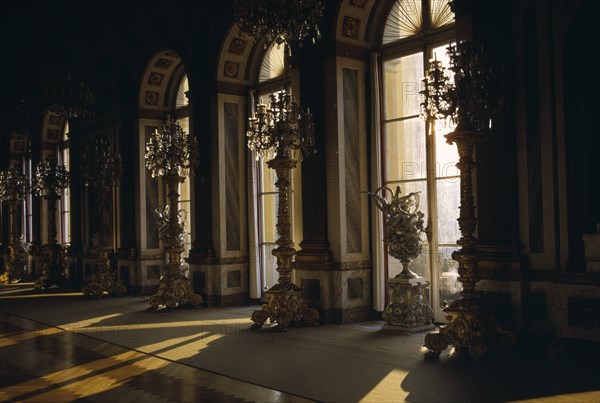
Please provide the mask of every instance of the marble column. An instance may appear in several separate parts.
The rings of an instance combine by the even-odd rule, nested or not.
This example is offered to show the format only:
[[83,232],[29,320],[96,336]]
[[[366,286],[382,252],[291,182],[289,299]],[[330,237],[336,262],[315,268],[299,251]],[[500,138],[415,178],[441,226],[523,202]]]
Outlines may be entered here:
[[323,66],[323,60],[317,47],[309,46],[298,50],[299,55],[295,62],[301,75],[299,81],[300,103],[306,107],[310,107],[313,117],[315,132],[315,152],[304,159],[301,164],[302,180],[302,224],[303,232],[299,250],[295,257],[294,270],[297,284],[302,287],[305,301],[312,305],[320,308],[321,322],[325,323],[337,321],[334,311],[328,308],[324,300],[329,292],[331,282],[329,278],[323,278],[324,272],[331,272],[333,261],[328,238],[327,217],[327,189],[325,139],[326,128],[325,123],[325,110]]

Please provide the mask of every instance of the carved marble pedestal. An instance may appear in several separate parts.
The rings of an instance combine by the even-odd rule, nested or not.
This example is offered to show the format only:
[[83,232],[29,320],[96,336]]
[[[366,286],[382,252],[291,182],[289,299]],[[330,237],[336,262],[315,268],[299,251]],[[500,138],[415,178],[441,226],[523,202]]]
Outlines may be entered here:
[[432,324],[433,316],[433,312],[427,302],[428,298],[425,297],[428,291],[429,282],[421,277],[405,276],[401,274],[387,281],[391,291],[390,302],[383,313],[383,319],[389,323],[382,328],[385,330],[394,330],[413,333],[431,330],[436,327]]

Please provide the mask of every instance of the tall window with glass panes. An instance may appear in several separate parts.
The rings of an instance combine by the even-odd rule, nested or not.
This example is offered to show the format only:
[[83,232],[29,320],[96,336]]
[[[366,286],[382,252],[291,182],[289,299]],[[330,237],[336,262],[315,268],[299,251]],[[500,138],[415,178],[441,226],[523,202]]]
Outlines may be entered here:
[[[379,67],[381,75],[381,149],[374,151],[381,153],[381,183],[393,189],[400,185],[403,194],[420,191],[420,209],[424,214],[427,227],[422,255],[413,261],[411,267],[413,271],[430,281],[431,301],[437,320],[443,320],[441,309],[445,301],[450,301],[457,297],[460,285],[457,281],[457,263],[451,257],[452,252],[458,249],[457,241],[460,236],[457,220],[459,215],[460,185],[459,172],[455,165],[458,160],[458,154],[455,146],[446,143],[444,136],[453,128],[445,122],[422,119],[420,111],[422,80],[431,59],[436,58],[447,63],[446,47],[454,41],[454,17],[447,0],[430,0],[416,1],[398,0],[392,7],[387,19],[382,38]],[[391,278],[402,270],[401,263],[387,254],[384,258],[384,278]]]

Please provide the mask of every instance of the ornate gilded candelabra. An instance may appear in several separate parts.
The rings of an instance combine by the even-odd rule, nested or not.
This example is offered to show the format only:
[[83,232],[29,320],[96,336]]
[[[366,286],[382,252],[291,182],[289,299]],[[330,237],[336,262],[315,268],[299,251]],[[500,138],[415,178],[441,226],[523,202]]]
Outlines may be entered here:
[[[388,280],[387,284],[391,291],[390,302],[383,313],[383,319],[389,323],[391,329],[397,329],[402,331],[417,332],[433,329],[433,312],[428,303],[428,281],[411,271],[409,264],[422,253],[422,234],[424,234],[424,214],[418,210],[420,201],[419,192],[414,192],[402,197],[399,185],[394,193],[389,187],[380,187],[374,193],[369,193],[374,199],[377,207],[383,213],[385,222],[385,235],[384,240],[388,247],[388,253],[401,262],[403,270],[393,278]],[[391,194],[391,199],[387,199],[386,194]]]
[[193,293],[189,279],[182,273],[181,256],[184,250],[185,238],[183,211],[177,209],[179,202],[178,184],[183,182],[187,176],[192,176],[198,161],[198,146],[194,137],[184,132],[180,125],[169,115],[161,131],[155,130],[146,146],[146,167],[150,170],[153,177],[162,177],[168,188],[169,205],[164,208],[156,210],[161,228],[160,234],[168,254],[168,263],[163,269],[163,274],[160,279],[158,292],[150,297],[148,301],[152,308],[156,309],[160,306],[165,306],[170,309],[187,304],[197,308],[203,301],[201,296]]
[[101,136],[96,138],[94,142],[83,155],[81,173],[84,184],[95,189],[97,198],[99,219],[99,226],[97,236],[97,244],[93,245],[97,253],[96,268],[89,281],[82,287],[82,291],[85,295],[99,298],[106,294],[112,294],[121,295],[126,293],[126,287],[118,283],[116,273],[111,272],[110,267],[109,254],[112,250],[110,243],[110,209],[108,198],[112,188],[118,183],[122,174],[122,167],[119,154],[112,153],[110,144],[105,137]]
[[270,103],[268,107],[262,104],[257,105],[254,117],[249,120],[248,147],[257,152],[257,158],[269,158],[267,165],[276,171],[277,179],[275,185],[278,190],[279,200],[276,226],[279,237],[276,242],[278,246],[272,252],[277,260],[278,283],[266,291],[267,303],[259,310],[253,312],[251,319],[257,327],[262,327],[267,320],[277,324],[277,328],[284,329],[293,321],[303,321],[309,324],[315,323],[319,318],[319,313],[302,302],[302,289],[291,282],[292,264],[296,252],[291,237],[290,213],[289,208],[290,173],[301,157],[314,150],[314,127],[311,114],[291,99],[291,95],[285,91],[270,94]]
[[5,270],[0,276],[0,283],[12,283],[17,282],[25,278],[26,274],[24,269],[27,264],[27,259],[28,245],[24,240],[23,236],[18,229],[17,223],[19,218],[21,202],[26,197],[29,192],[29,184],[25,175],[16,169],[12,168],[5,171],[0,172],[0,200],[7,202],[9,209],[10,222],[9,233],[9,260],[5,266]]
[[460,214],[458,220],[461,236],[457,242],[462,248],[451,255],[458,263],[459,280],[463,286],[460,297],[444,308],[449,324],[440,327],[439,332],[429,333],[425,339],[425,345],[430,351],[430,355],[437,356],[451,344],[459,350],[467,349],[471,356],[478,360],[491,349],[506,350],[516,346],[516,337],[513,333],[501,330],[499,326],[493,324],[490,315],[482,310],[481,294],[475,289],[478,281],[478,265],[483,255],[477,247],[477,239],[474,234],[477,224],[475,211],[472,178],[475,167],[473,156],[474,146],[484,133],[490,131],[492,119],[500,110],[501,98],[500,78],[488,65],[481,46],[472,42],[461,42],[457,45],[448,47],[450,62],[448,72],[439,60],[432,61],[424,84],[422,108],[423,116],[431,124],[433,119],[449,119],[456,125],[455,130],[445,136],[449,144],[455,143],[458,149],[461,193]]
[[36,288],[49,287],[53,285],[60,286],[64,286],[66,281],[65,269],[66,263],[66,249],[64,245],[58,243],[56,237],[57,233],[56,228],[56,203],[61,197],[61,193],[69,184],[69,173],[64,165],[58,165],[55,156],[51,155],[39,163],[36,168],[33,184],[35,194],[42,197],[47,200],[48,238],[48,242],[42,246],[41,256],[42,264],[42,273],[41,277],[35,280],[34,284]]

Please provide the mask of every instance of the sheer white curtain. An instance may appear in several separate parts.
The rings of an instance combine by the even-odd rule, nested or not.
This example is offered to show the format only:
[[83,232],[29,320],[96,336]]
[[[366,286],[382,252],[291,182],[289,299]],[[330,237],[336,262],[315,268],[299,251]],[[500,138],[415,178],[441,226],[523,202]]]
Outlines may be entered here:
[[[375,117],[372,121],[371,150],[377,150],[373,153],[372,164],[372,176],[371,180],[372,186],[371,192],[382,186],[381,157],[381,122],[379,118],[381,111],[381,71],[380,54],[374,52],[371,57],[372,91],[372,116]],[[371,206],[372,222],[373,280],[373,308],[378,311],[384,311],[385,305],[386,279],[384,275],[385,253],[383,242],[379,241],[383,238],[383,217],[381,212],[372,202]]]
[[[261,283],[259,243],[258,226],[259,226],[257,205],[258,197],[258,190],[256,185],[259,178],[257,174],[256,164],[259,163],[256,159],[253,151],[247,149],[248,154],[247,181],[248,208],[249,248],[249,292],[250,298],[256,299],[261,297]],[[249,105],[248,112],[252,116],[255,107],[254,100],[254,91],[250,91],[248,98]]]

